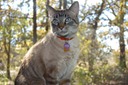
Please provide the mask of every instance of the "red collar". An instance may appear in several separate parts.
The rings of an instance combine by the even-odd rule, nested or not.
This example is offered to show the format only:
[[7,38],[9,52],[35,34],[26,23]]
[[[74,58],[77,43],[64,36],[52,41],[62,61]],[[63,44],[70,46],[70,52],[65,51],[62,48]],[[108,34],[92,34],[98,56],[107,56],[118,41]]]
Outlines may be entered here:
[[74,38],[64,38],[66,37],[56,36],[62,40],[70,40]]

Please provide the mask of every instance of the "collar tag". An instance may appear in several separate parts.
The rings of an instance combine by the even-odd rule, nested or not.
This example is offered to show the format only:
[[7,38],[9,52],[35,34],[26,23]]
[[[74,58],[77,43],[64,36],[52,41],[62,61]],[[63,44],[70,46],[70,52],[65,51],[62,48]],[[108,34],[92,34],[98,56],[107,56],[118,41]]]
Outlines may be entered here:
[[64,47],[64,52],[66,52],[70,51],[70,44],[67,42],[65,42]]

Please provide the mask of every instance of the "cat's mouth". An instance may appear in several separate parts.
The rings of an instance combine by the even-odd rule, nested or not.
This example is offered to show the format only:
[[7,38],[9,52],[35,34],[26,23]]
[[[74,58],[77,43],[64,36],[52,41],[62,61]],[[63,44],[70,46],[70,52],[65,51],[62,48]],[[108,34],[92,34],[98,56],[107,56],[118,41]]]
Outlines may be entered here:
[[60,34],[62,36],[67,36],[68,34],[69,33],[65,31],[61,31]]
[[69,33],[65,31],[60,31],[62,32],[56,32],[55,34],[59,37],[63,37],[68,38],[69,37]]
[[68,32],[64,31],[66,32],[57,32],[55,33],[57,37],[61,39],[62,40],[69,40],[73,39],[73,35],[72,37]]
[[68,35],[68,33],[66,32],[64,33],[59,33],[56,35],[63,37],[67,37]]

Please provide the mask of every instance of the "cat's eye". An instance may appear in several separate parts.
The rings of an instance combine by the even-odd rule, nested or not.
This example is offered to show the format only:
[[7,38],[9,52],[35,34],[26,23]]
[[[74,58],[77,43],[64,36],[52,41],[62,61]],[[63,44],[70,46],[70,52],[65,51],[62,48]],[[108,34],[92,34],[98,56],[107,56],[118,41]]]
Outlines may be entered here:
[[65,22],[66,24],[72,21],[73,20],[69,17],[65,19]]
[[59,21],[55,19],[52,21],[52,24],[57,25],[59,24]]

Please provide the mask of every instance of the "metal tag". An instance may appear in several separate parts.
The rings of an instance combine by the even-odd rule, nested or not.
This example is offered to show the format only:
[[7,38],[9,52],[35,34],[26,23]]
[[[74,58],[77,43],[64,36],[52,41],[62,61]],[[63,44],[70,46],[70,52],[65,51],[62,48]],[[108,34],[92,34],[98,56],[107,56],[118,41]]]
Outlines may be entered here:
[[70,44],[67,42],[65,42],[64,47],[64,52],[66,52],[70,50]]

